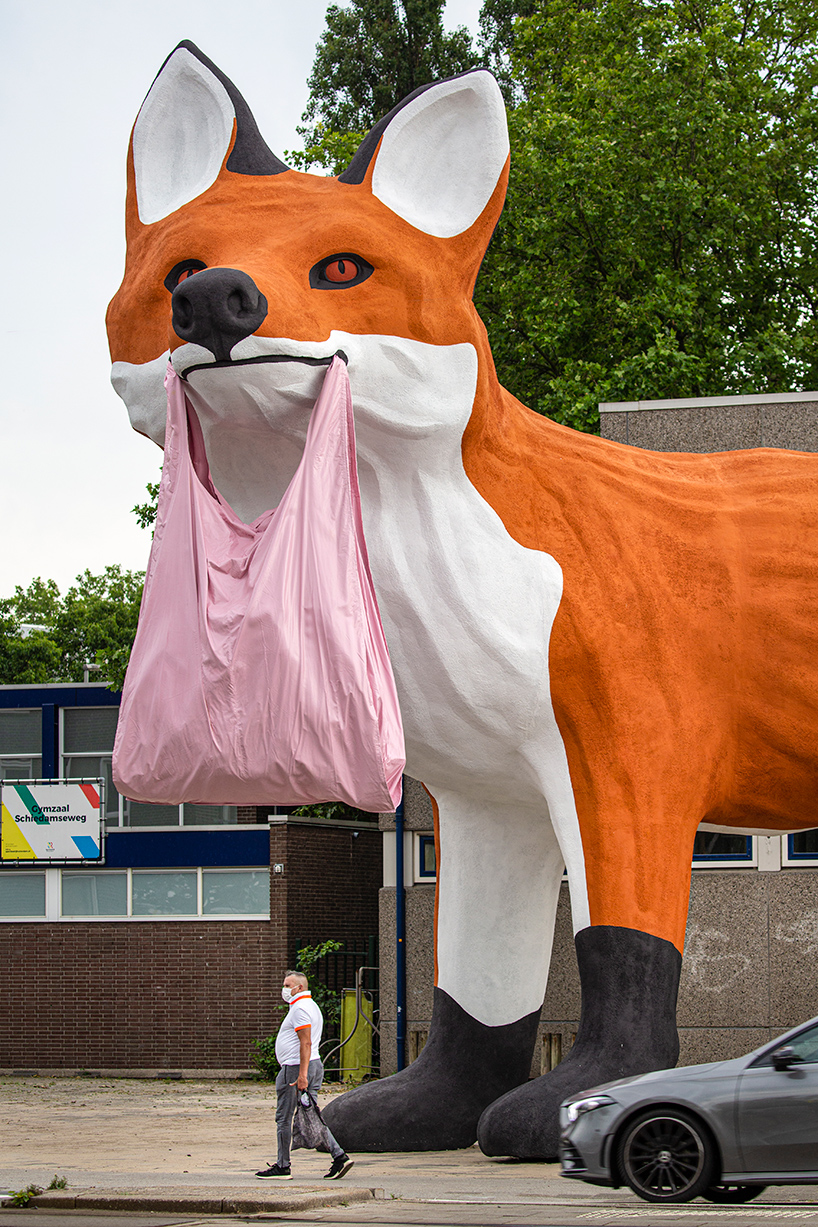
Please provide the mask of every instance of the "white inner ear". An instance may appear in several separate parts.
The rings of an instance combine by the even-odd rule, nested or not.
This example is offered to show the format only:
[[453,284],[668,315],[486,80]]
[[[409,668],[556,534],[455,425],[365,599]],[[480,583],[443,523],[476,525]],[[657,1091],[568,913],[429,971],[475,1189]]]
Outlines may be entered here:
[[491,197],[508,156],[509,147],[504,103],[499,88],[490,73],[478,71],[430,88],[403,108],[386,128],[375,163],[372,182],[373,194],[402,218],[420,230],[438,237],[451,237],[465,231],[477,220]]
[[167,216],[209,188],[218,175],[232,137],[234,109],[227,92],[215,76],[185,48],[180,48],[170,58],[152,86],[138,115],[133,134],[133,147],[138,213],[143,224],[151,224]]

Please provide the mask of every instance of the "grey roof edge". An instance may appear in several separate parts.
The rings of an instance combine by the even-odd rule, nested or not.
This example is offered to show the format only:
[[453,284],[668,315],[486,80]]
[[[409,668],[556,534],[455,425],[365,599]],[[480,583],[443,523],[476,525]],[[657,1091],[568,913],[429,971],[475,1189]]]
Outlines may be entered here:
[[619,402],[601,402],[598,407],[600,414],[648,411],[676,410],[707,407],[776,404],[791,404],[801,402],[818,402],[818,390],[777,394],[745,395],[657,400],[643,400]]

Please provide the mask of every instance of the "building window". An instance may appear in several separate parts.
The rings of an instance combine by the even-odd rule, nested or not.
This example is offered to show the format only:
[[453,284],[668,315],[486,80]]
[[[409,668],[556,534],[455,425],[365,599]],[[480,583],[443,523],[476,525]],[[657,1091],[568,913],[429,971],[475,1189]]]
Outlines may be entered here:
[[0,873],[0,919],[38,919],[46,917],[46,872],[21,872],[19,873]]
[[202,915],[217,916],[269,914],[269,894],[270,890],[269,869],[255,871],[215,870],[204,870],[202,874]]
[[132,916],[167,915],[179,915],[190,916],[199,914],[198,893],[198,872],[161,870],[163,871],[134,871],[132,877]]
[[785,837],[784,864],[818,864],[818,828],[791,834]]
[[433,834],[415,833],[414,840],[414,853],[413,857],[414,881],[420,883],[427,883],[436,881],[437,872],[435,843]]
[[61,912],[63,917],[123,917],[128,915],[128,872],[85,872],[64,870],[61,876]]
[[752,868],[756,863],[756,853],[753,837],[739,834],[730,834],[700,830],[694,838],[693,863],[695,867],[718,867],[742,864]]
[[237,821],[237,807],[227,805],[156,805],[133,801],[120,796],[114,785],[112,773],[112,755],[119,712],[119,707],[99,707],[63,708],[61,722],[61,757],[63,778],[101,778],[105,780],[105,815],[107,825],[134,828],[142,827],[235,825]]
[[42,716],[40,708],[30,710],[16,709],[0,711],[0,780],[40,779],[42,771],[41,749],[42,743]]
[[0,921],[24,920],[79,921],[104,920],[138,922],[155,920],[236,919],[269,919],[269,869],[225,868],[214,869],[198,867],[184,870],[136,869],[110,870],[79,870],[51,868],[41,872],[25,869],[0,872]]
[[237,825],[237,807],[226,805],[202,805],[186,803],[179,805],[156,805],[133,801],[122,798],[122,818],[121,825],[132,828],[164,826],[198,826]]

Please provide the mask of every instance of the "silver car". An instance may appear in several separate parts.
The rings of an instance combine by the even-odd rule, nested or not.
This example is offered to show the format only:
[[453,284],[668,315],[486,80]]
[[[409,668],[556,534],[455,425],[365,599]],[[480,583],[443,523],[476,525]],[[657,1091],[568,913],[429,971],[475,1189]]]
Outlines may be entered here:
[[615,1187],[625,1184],[646,1201],[663,1203],[684,1202],[701,1195],[712,1202],[741,1203],[758,1196],[768,1184],[818,1183],[818,1021],[817,1017],[745,1056],[725,1061],[653,1072],[608,1083],[564,1100],[560,1112],[560,1157],[563,1176]]

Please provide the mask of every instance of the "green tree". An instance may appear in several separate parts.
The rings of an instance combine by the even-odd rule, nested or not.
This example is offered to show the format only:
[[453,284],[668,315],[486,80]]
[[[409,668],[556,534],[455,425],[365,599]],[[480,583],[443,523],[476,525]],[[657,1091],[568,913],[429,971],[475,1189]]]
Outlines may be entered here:
[[61,602],[59,590],[55,582],[34,579],[27,589],[16,588],[14,596],[0,599],[0,683],[41,684],[53,680],[60,671],[61,653],[52,632]]
[[508,202],[477,284],[476,303],[487,325],[501,381],[529,406],[581,429],[597,429],[597,401],[786,391],[813,386],[818,376],[816,341],[816,155],[818,151],[818,10],[791,0],[538,0],[536,11],[520,18],[494,0],[494,61],[503,56],[502,38],[508,39],[518,104],[510,113],[512,168]]
[[0,683],[13,684],[83,681],[86,670],[113,689],[121,689],[136,629],[144,578],[143,573],[123,570],[119,565],[110,565],[98,576],[86,570],[62,597],[55,582],[36,579],[25,589],[18,586],[13,596],[0,599]]
[[[522,73],[515,69],[512,59],[512,51],[515,47],[515,28],[518,18],[532,16],[538,9],[538,0],[484,0],[479,16],[481,60],[482,65],[491,71],[497,80],[509,105],[514,105],[521,100],[524,82]],[[518,59],[520,52],[516,48]]]
[[335,175],[347,166],[365,133],[410,93],[420,86],[464,72],[474,65],[475,54],[469,32],[462,27],[448,33],[443,29],[442,12],[446,0],[353,0],[347,8],[331,4],[326,13],[326,28],[318,44],[309,81],[310,97],[299,132],[306,146],[303,153],[287,153],[288,161],[303,170],[318,166]]
[[146,483],[146,491],[149,499],[144,503],[135,505],[132,509],[140,528],[149,528],[154,529],[157,516],[160,481],[154,483],[150,482]]

